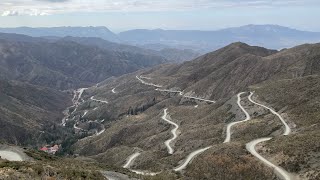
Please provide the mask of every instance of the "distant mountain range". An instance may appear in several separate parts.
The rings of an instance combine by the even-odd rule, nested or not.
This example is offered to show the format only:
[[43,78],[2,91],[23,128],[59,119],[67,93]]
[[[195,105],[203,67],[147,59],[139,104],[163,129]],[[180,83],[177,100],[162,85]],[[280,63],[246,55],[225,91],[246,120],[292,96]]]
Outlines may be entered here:
[[152,30],[144,29],[138,29],[121,32],[118,34],[111,32],[107,27],[65,27],[43,28],[31,28],[27,27],[11,28],[0,28],[0,32],[23,34],[36,37],[63,37],[67,36],[80,37],[98,37],[108,41],[117,42],[134,45],[149,49],[157,50],[161,50],[165,48],[192,49],[202,53],[218,49],[234,42],[243,42],[251,45],[262,46],[267,48],[276,49],[288,48],[305,43],[314,43],[320,41],[320,32],[311,32],[298,30],[276,25],[247,25],[245,26],[237,27],[211,31],[189,30],[168,30],[156,29]]
[[305,43],[312,43],[320,41],[320,33],[314,32],[301,31],[285,27],[274,25],[248,25],[244,26],[224,29],[213,31],[183,30],[164,30],[160,29],[152,30],[141,29],[137,30],[132,30],[119,33],[120,39],[132,44],[163,44],[175,47],[181,46],[206,52],[220,48],[234,42],[243,42],[252,45],[261,46],[273,49],[279,49],[286,48]]
[[115,42],[119,42],[118,36],[105,27],[63,27],[41,28],[19,27],[17,28],[0,28],[0,32],[7,33],[23,34],[26,35],[36,37],[63,37],[67,36],[82,37],[98,37]]
[[100,38],[88,37],[74,37],[68,36],[63,38],[63,40],[71,41],[84,45],[94,46],[98,47],[102,49],[115,51],[120,52],[125,52],[137,54],[151,55],[156,56],[162,57],[166,59],[171,62],[182,62],[187,60],[191,60],[201,55],[200,54],[200,53],[190,49],[184,49],[170,48],[169,46],[162,48],[154,49],[146,47],[140,47],[136,46],[117,43],[108,41]]

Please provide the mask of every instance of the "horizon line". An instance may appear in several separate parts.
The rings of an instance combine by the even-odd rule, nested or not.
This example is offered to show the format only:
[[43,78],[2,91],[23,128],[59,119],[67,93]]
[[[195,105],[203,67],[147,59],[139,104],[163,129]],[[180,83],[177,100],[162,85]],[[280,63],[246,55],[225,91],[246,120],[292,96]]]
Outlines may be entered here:
[[204,30],[200,29],[185,29],[183,28],[179,29],[174,28],[170,29],[164,28],[125,28],[123,30],[119,31],[114,31],[112,27],[111,28],[107,26],[101,25],[93,26],[95,25],[79,26],[25,26],[5,27],[1,27],[0,25],[0,29],[14,29],[21,28],[40,29],[44,29],[49,28],[47,29],[54,28],[105,28],[112,32],[116,32],[119,33],[127,31],[136,30],[148,30],[152,31],[156,30],[171,31],[201,31],[205,32],[218,31],[228,29],[245,27],[252,26],[271,26],[291,29],[292,30],[302,31],[313,32],[320,32],[318,31],[306,30],[302,30],[300,29],[287,26],[283,25],[275,24],[243,24],[245,25],[235,26],[230,26],[222,27],[215,29],[208,29]]

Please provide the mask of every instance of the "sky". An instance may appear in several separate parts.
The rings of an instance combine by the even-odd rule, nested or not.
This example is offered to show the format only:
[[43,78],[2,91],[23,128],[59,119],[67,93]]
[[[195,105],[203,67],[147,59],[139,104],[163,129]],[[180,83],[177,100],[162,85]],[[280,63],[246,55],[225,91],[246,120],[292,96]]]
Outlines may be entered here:
[[132,29],[154,29],[158,28],[165,29],[182,29],[205,30],[213,30],[250,24],[275,24],[303,30],[314,31],[320,32],[320,23],[318,23],[320,16],[320,0],[0,0],[0,27],[18,27],[22,26],[37,27],[78,26],[105,26],[116,32]]

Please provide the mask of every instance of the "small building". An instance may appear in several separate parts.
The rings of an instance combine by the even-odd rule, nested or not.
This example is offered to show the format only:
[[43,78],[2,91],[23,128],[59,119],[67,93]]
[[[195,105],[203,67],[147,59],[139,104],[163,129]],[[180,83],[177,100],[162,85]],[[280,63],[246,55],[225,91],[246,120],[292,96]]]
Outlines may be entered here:
[[50,148],[49,149],[49,153],[54,154],[59,150],[59,145],[55,145]]
[[50,154],[55,154],[59,149],[59,145],[55,145],[51,147],[48,145],[45,146],[39,149],[42,151],[46,152]]
[[49,149],[45,146],[39,149],[42,151],[47,152],[48,152]]

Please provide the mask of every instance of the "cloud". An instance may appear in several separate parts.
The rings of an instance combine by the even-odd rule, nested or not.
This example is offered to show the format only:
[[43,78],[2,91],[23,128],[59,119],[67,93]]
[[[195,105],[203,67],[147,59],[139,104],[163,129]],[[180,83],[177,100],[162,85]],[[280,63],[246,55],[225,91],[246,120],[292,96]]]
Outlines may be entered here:
[[4,11],[1,16],[16,16],[20,14],[16,11]]
[[265,0],[1,0],[0,5],[0,13],[3,16],[8,16],[29,15],[33,16],[42,15],[58,14],[78,12],[115,12],[113,11],[122,12],[148,12],[153,11],[157,12],[162,11],[183,11],[199,9],[235,8],[243,7],[254,8],[275,8],[283,6],[298,6],[302,5],[305,6],[310,5],[308,6],[320,5],[319,0],[304,0],[303,2],[299,0],[279,0],[275,1]]
[[21,16],[25,15],[30,16],[41,16],[50,15],[49,13],[45,12],[41,12],[40,10],[34,9],[29,9],[27,10],[22,10],[24,11],[16,10],[7,10],[2,13],[1,16],[5,17],[6,16]]

